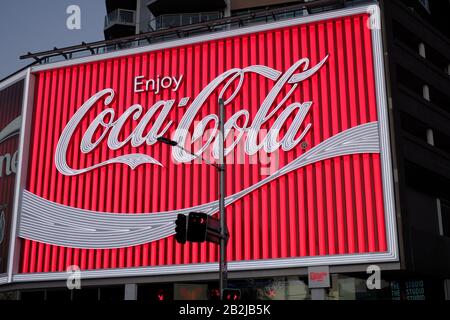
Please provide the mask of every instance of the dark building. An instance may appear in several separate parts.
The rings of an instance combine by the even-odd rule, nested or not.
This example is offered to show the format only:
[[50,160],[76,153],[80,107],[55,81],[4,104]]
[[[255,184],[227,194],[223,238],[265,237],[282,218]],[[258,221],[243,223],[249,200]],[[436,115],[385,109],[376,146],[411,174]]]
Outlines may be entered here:
[[446,1],[382,1],[382,8],[385,24],[385,41],[390,99],[392,135],[394,144],[399,203],[398,209],[402,233],[404,268],[409,271],[430,276],[440,276],[448,279],[450,268],[450,148],[450,26],[448,18],[450,11],[450,4]]

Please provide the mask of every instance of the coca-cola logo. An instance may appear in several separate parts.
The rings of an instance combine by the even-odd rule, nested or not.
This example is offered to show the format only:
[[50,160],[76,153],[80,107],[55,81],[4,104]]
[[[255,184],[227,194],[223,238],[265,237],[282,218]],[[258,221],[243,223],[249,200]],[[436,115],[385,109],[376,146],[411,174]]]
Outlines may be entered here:
[[[205,132],[206,125],[211,124],[213,128],[209,132],[205,142],[194,154],[199,157],[212,143],[212,158],[218,159],[218,147],[217,132],[219,119],[216,114],[210,114],[196,123],[192,136],[188,139],[194,120],[205,102],[213,92],[222,86],[219,97],[224,99],[225,107],[231,103],[242,87],[246,73],[254,73],[272,80],[274,84],[259,108],[251,123],[249,111],[243,108],[226,120],[224,127],[226,137],[233,131],[235,139],[225,150],[226,157],[239,143],[243,145],[245,154],[253,155],[262,149],[268,154],[275,152],[280,148],[284,151],[292,150],[299,144],[311,128],[311,123],[306,124],[300,133],[300,129],[314,101],[295,102],[288,105],[282,110],[286,100],[290,98],[300,83],[317,73],[328,59],[328,55],[311,68],[308,58],[299,59],[285,73],[266,66],[254,65],[243,68],[234,68],[224,72],[211,81],[193,100],[178,124],[166,119],[175,105],[185,106],[191,98],[186,96],[179,101],[173,99],[157,101],[145,111],[143,106],[139,104],[132,105],[118,118],[113,108],[107,108],[101,111],[89,125],[82,138],[79,148],[82,153],[89,154],[106,139],[109,150],[118,150],[130,144],[135,149],[145,144],[152,145],[172,127],[176,125],[172,139],[184,148],[173,148],[172,155],[175,161],[181,163],[191,162],[196,157],[185,150],[194,149],[188,143],[198,140]],[[115,96],[114,90],[109,88],[97,92],[81,106],[66,125],[58,142],[55,154],[55,165],[60,173],[69,176],[78,175],[109,164],[122,163],[134,169],[138,166],[146,163],[162,166],[163,164],[151,154],[131,153],[122,155],[82,168],[73,168],[67,163],[66,156],[69,144],[81,121],[94,105],[102,100],[106,107],[111,104]],[[141,76],[136,77],[134,83],[134,92],[153,90],[158,91],[162,88],[170,88],[177,90],[182,80],[183,75],[143,81]],[[273,114],[282,111],[260,143],[258,137],[262,127]],[[130,119],[136,122],[134,129],[125,139],[118,139],[123,127]],[[279,140],[279,129],[285,125],[287,118],[296,115],[283,137]],[[292,86],[281,102],[275,105],[275,101],[280,92],[288,84]],[[147,127],[150,121],[161,108],[159,113],[149,131]],[[229,96],[225,97],[227,90],[237,82],[237,84]],[[93,135],[100,130],[101,136],[95,140]],[[300,72],[295,73],[299,68]]]
[[[299,59],[284,72],[262,65],[253,65],[242,68],[233,68],[222,73],[202,88],[194,98],[184,96],[178,100],[172,99],[158,100],[148,107],[137,104],[130,105],[117,117],[113,104],[116,92],[110,87],[97,92],[81,105],[66,124],[57,142],[54,157],[54,163],[59,173],[69,177],[77,176],[111,164],[124,164],[133,170],[144,163],[160,167],[168,165],[159,154],[152,154],[151,149],[139,147],[154,145],[161,136],[169,137],[177,142],[182,148],[171,148],[172,158],[175,163],[191,163],[197,156],[208,157],[204,152],[208,149],[213,161],[218,158],[218,147],[217,134],[219,118],[216,114],[206,114],[201,110],[212,97],[223,99],[225,108],[235,103],[234,98],[250,93],[241,91],[249,73],[264,78],[272,83],[253,116],[245,106],[237,106],[235,113],[225,119],[225,136],[235,139],[226,143],[225,156],[229,156],[238,145],[247,157],[261,153],[289,152],[304,142],[304,137],[313,130],[308,113],[314,106],[314,101],[308,98],[303,101],[293,101],[294,93],[302,82],[314,76],[329,61],[327,55],[312,67],[308,58]],[[80,248],[112,248],[127,247],[152,242],[174,234],[173,224],[177,215],[197,211],[212,215],[218,211],[218,200],[162,212],[142,212],[138,215],[89,210],[51,201],[25,189],[22,196],[21,216],[19,235],[24,238],[62,246]],[[311,164],[338,156],[360,153],[380,153],[380,142],[377,122],[373,121],[353,126],[313,144],[269,173],[258,181],[226,196],[225,206],[232,204],[257,189],[293,171]],[[180,87],[184,77],[180,74],[146,80],[140,76],[134,76],[133,86],[135,95],[145,91],[151,94],[157,90],[176,91]],[[79,154],[74,148],[80,150],[82,155],[94,154],[99,148],[108,148],[109,152],[104,152],[107,158],[90,158],[98,160],[73,164],[67,154]],[[172,109],[184,110],[177,122],[169,116]],[[194,145],[195,141],[204,143]],[[208,126],[212,129],[205,133]],[[85,119],[94,119],[87,123]]]

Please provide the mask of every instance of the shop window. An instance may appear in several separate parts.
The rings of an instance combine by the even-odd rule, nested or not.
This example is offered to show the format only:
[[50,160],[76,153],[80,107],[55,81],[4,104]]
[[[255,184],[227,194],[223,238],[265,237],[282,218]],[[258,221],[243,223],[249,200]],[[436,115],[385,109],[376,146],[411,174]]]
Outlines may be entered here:
[[429,144],[442,151],[446,152],[450,154],[450,136],[447,135],[436,129],[432,129],[426,124],[416,118],[409,115],[405,113],[401,113],[401,126],[403,131]]
[[448,198],[447,190],[450,190],[450,180],[439,174],[433,171],[431,171],[421,166],[406,160],[405,163],[405,172],[406,184],[410,187],[425,194],[432,196],[434,198]]
[[262,279],[254,284],[257,284],[255,288],[256,299],[261,300],[309,300],[310,296],[309,289],[307,283],[307,279],[293,276],[294,277],[281,277],[270,279]]
[[233,288],[240,289],[241,293],[241,299],[244,300],[309,300],[310,298],[309,290],[306,277],[292,276],[287,277],[263,278],[244,280],[234,280],[230,281],[230,286]]
[[141,301],[147,301],[145,302],[154,301],[162,301],[173,300],[173,294],[174,296],[173,290],[174,284],[146,284],[144,285],[138,285],[138,294],[137,299]]

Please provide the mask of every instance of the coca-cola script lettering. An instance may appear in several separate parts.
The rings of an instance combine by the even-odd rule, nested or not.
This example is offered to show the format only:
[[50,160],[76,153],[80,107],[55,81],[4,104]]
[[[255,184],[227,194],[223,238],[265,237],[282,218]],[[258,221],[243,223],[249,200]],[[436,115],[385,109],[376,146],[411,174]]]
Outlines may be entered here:
[[[208,123],[213,129],[213,135],[194,153],[199,156],[212,142],[213,157],[218,159],[218,144],[217,140],[218,118],[216,114],[207,115],[195,125],[192,141],[188,142],[187,136],[195,117],[207,99],[219,86],[224,85],[218,97],[225,99],[225,107],[232,102],[241,89],[246,73],[255,73],[275,82],[262,103],[251,123],[248,110],[241,109],[229,118],[224,125],[226,138],[232,129],[238,132],[234,141],[225,151],[225,155],[229,154],[239,142],[244,143],[244,150],[247,155],[253,155],[262,149],[269,154],[280,148],[284,151],[289,151],[298,145],[311,128],[311,123],[303,125],[303,131],[299,131],[314,101],[295,102],[288,105],[281,111],[282,107],[301,82],[313,76],[324,64],[328,58],[328,54],[317,64],[310,68],[308,58],[300,59],[284,72],[262,65],[254,65],[243,68],[233,68],[219,75],[204,88],[192,102],[178,124],[172,138],[185,149],[192,150],[187,144],[197,140],[203,133]],[[106,138],[108,149],[117,150],[128,144],[135,148],[144,144],[153,145],[158,138],[166,134],[171,126],[175,125],[172,120],[166,121],[168,115],[175,104],[175,99],[157,101],[146,112],[141,104],[133,104],[117,119],[113,108],[107,108],[99,113],[84,132],[80,145],[81,152],[87,154],[94,150]],[[108,88],[96,93],[81,106],[66,125],[59,139],[55,154],[55,164],[58,171],[67,176],[78,175],[109,164],[118,163],[126,164],[133,169],[142,164],[153,164],[162,166],[159,160],[148,154],[136,153],[125,154],[84,168],[73,168],[66,162],[66,153],[73,134],[88,111],[97,103],[103,101],[105,107],[113,101],[115,94],[114,89]],[[172,148],[172,156],[177,162],[186,163],[196,158],[181,148]],[[278,111],[281,112],[261,142],[258,142],[258,134],[262,126]],[[124,125],[129,120],[136,121],[137,125],[128,137],[120,141],[119,136]],[[294,118],[283,137],[279,140],[279,131],[291,114]],[[279,104],[273,105],[282,88],[288,84],[292,86]],[[153,117],[157,117],[148,132],[143,132]],[[232,84],[238,82],[228,98],[225,94]],[[100,137],[94,141],[94,132],[101,132]],[[191,98],[184,97],[183,104]],[[295,73],[299,68],[301,72]]]

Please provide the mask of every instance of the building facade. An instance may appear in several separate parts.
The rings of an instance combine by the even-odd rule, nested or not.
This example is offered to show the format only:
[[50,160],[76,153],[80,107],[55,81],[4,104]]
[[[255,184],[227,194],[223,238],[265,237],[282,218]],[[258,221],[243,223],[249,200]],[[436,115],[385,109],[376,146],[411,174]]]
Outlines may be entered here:
[[[230,288],[240,288],[243,299],[314,299],[311,276],[316,267],[328,267],[330,284],[320,292],[325,299],[433,300],[449,298],[450,258],[450,178],[449,119],[450,49],[445,16],[449,8],[428,0],[405,3],[401,1],[230,1],[192,2],[188,8],[177,2],[136,0],[124,8],[122,2],[106,1],[108,15],[105,22],[105,54],[35,66],[1,84],[2,91],[19,83],[24,88],[20,150],[14,198],[5,224],[10,226],[9,258],[1,289],[4,296],[25,299],[126,299],[150,300],[173,299],[218,299],[217,248],[213,243],[178,245],[173,238],[175,214],[201,211],[214,215],[217,210],[217,177],[214,169],[179,149],[157,144],[156,137],[167,136],[211,161],[216,161],[216,100],[224,97],[229,141],[227,157],[227,215],[230,238],[228,248]],[[112,39],[117,36],[130,38],[143,33],[143,39],[123,45],[125,51],[112,51]],[[76,279],[78,271],[81,275],[82,290],[67,290],[67,279]],[[367,282],[370,275],[382,279],[375,289]],[[5,106],[14,104],[12,95],[4,96]]]

